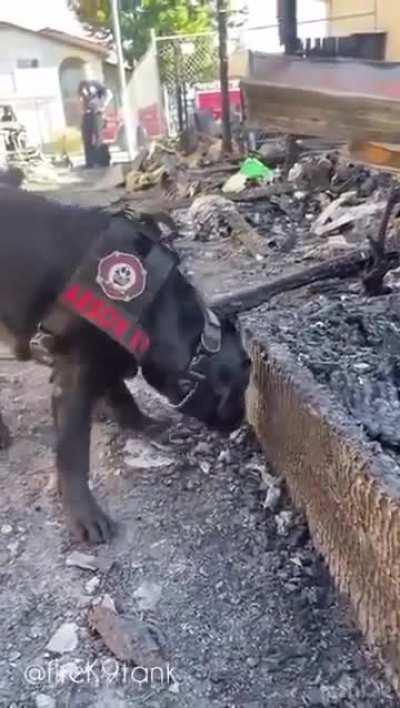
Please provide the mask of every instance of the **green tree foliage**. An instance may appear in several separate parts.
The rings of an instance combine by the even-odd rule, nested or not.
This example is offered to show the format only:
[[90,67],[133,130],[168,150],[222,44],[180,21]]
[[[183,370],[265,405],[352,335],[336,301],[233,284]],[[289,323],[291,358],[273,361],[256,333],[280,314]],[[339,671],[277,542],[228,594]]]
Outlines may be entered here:
[[[137,60],[143,55],[149,44],[151,29],[155,30],[157,36],[162,36],[176,34],[189,34],[205,32],[212,30],[214,26],[212,4],[209,0],[120,0],[120,19],[125,51],[128,59]],[[75,11],[81,21],[106,35],[111,29],[111,10],[109,0],[69,0],[70,5]]]

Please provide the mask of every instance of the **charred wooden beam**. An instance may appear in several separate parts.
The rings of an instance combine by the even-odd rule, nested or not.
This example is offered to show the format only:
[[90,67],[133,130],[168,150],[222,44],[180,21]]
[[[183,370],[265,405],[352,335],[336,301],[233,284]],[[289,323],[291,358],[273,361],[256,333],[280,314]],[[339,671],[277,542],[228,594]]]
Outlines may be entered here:
[[390,218],[396,205],[400,200],[400,186],[394,185],[391,190],[385,210],[382,219],[377,239],[369,238],[372,256],[372,262],[370,266],[363,277],[363,283],[366,293],[373,296],[384,294],[391,291],[384,284],[384,279],[387,274],[392,268],[390,261],[386,252],[386,239]]
[[[220,315],[229,315],[247,311],[260,306],[276,295],[303,287],[321,281],[332,279],[345,279],[359,276],[367,268],[372,266],[371,253],[365,253],[358,251],[347,256],[336,258],[253,287],[230,293],[215,298],[211,304],[214,310]],[[389,251],[385,257],[389,269],[400,267],[400,253],[396,251]]]

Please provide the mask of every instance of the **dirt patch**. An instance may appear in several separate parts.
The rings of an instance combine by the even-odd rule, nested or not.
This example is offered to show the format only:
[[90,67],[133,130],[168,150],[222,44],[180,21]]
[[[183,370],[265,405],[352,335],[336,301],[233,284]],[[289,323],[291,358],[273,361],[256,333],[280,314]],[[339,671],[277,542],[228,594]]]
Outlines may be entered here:
[[[380,442],[385,450],[395,454],[397,462],[400,448],[400,307],[398,294],[371,299],[351,291],[351,286],[342,285],[327,294],[312,294],[304,292],[294,295],[277,297],[269,306],[251,314],[247,321],[262,337],[286,344],[295,355],[298,362],[311,370],[317,381],[328,388],[362,427],[369,440]],[[358,285],[354,284],[353,289],[358,290]]]
[[[48,372],[40,367],[9,362],[2,370],[3,404],[15,438],[11,451],[1,454],[1,564],[0,621],[3,636],[0,653],[0,705],[27,707],[38,705],[85,707],[142,705],[151,706],[224,707],[324,705],[387,707],[399,704],[368,660],[346,608],[338,602],[324,568],[314,552],[305,526],[280,491],[272,497],[263,459],[252,436],[245,430],[227,440],[179,419],[155,450],[169,458],[164,466],[135,468],[136,437],[130,445],[113,424],[96,424],[94,435],[94,492],[120,522],[120,533],[109,548],[82,548],[78,550],[95,556],[102,571],[68,566],[72,548],[51,485],[53,470],[52,436],[50,426]],[[173,672],[171,682],[132,682],[131,668],[113,658],[98,635],[92,632],[87,621],[91,606],[107,595],[112,598],[118,611],[144,622],[157,640]],[[49,641],[66,622],[78,644],[60,655],[48,651]],[[160,413],[160,401],[138,383],[142,405]]]

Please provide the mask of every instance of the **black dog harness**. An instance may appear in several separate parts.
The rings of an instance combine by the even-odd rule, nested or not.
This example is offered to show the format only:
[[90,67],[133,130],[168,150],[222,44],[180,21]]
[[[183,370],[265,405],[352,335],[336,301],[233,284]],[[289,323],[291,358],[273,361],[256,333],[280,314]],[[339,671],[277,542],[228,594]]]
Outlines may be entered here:
[[[141,323],[144,319],[149,307],[162,292],[173,271],[178,267],[179,257],[172,249],[161,243],[159,231],[154,229],[154,219],[145,215],[139,216],[125,212],[113,215],[108,229],[86,256],[57,300],[65,311],[74,313],[97,327],[134,355],[140,365],[151,346],[151,340]],[[182,399],[176,408],[182,409],[193,397],[201,380],[206,378],[206,362],[209,357],[219,352],[221,348],[221,325],[215,314],[205,306],[201,305],[204,318],[204,326],[195,353],[181,373]],[[140,254],[137,245],[137,233],[144,237],[145,247]],[[132,231],[132,220],[137,228]],[[48,329],[52,331],[51,320]]]

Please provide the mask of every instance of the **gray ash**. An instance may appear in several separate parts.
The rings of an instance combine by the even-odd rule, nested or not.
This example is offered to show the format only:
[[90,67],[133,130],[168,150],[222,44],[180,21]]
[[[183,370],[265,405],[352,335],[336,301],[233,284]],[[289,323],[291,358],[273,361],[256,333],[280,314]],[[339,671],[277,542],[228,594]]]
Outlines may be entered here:
[[379,442],[386,448],[400,452],[400,301],[398,295],[371,300],[357,295],[339,295],[329,298],[320,295],[310,300],[304,300],[299,296],[288,306],[280,307],[276,301],[273,309],[262,308],[248,317],[251,323],[265,321],[266,336],[286,345],[296,357],[299,363],[309,368],[319,383],[330,388],[348,411],[364,429],[370,439]]

